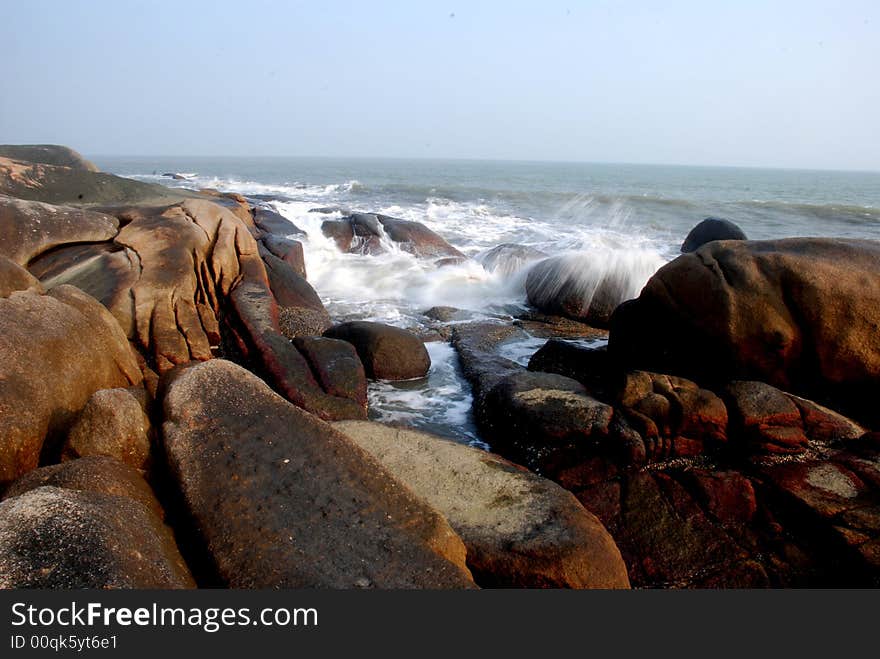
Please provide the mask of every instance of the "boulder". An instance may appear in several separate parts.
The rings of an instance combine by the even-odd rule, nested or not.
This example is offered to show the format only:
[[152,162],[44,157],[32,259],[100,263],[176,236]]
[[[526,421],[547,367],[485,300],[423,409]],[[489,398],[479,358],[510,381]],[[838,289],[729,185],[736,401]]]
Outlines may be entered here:
[[174,541],[172,533],[148,508],[132,498],[89,491],[43,486],[4,500],[0,505],[0,588],[101,589],[161,589],[194,587],[194,583]]
[[681,253],[688,253],[693,252],[708,242],[722,240],[747,240],[746,234],[734,223],[729,220],[709,217],[699,223],[690,231],[681,247]]
[[661,264],[658,257],[651,254],[635,255],[622,251],[614,251],[601,255],[577,252],[549,258],[535,264],[529,272],[526,281],[526,291],[529,302],[538,309],[549,314],[558,314],[599,327],[607,327],[612,313],[620,303],[636,296],[642,286]]
[[476,259],[488,273],[497,273],[501,276],[510,276],[522,270],[532,262],[547,258],[547,254],[537,249],[524,245],[512,243],[505,243],[496,246],[477,256]]
[[254,223],[258,228],[267,233],[282,237],[294,235],[305,235],[305,232],[285,217],[273,209],[262,206],[253,207],[253,219]]
[[724,391],[730,413],[733,436],[741,439],[750,445],[750,450],[756,450],[763,453],[803,453],[808,443],[808,439],[804,432],[800,410],[784,392],[764,383],[751,381],[736,381],[729,384]]
[[58,145],[0,145],[0,157],[16,160],[64,167],[91,172],[99,172],[98,166],[87,160],[80,154],[69,147]]
[[602,398],[606,393],[612,380],[618,372],[609,358],[606,346],[588,347],[576,342],[560,339],[549,339],[530,359],[528,366],[529,371],[553,373],[577,380],[593,394]]
[[613,540],[595,516],[584,509],[573,496],[557,485],[489,453],[418,431],[395,428],[376,423],[351,421],[333,424],[382,464],[388,471],[444,515],[467,547],[467,563],[477,583],[483,587],[554,588],[627,588],[629,583],[625,566]]
[[301,307],[321,311],[325,308],[319,296],[305,278],[288,262],[267,251],[262,254],[272,291],[280,307]]
[[465,548],[442,516],[419,499],[358,446],[329,425],[288,403],[247,370],[223,360],[213,360],[184,369],[169,385],[164,402],[164,440],[170,467],[188,510],[224,585],[240,588],[351,588],[356,587],[401,588],[473,587],[465,562]]
[[98,455],[114,457],[136,469],[146,469],[150,455],[150,422],[139,401],[126,389],[100,389],[91,396],[71,428],[61,454],[62,460]]
[[128,498],[138,502],[160,519],[164,519],[165,515],[151,488],[137,470],[117,459],[107,456],[89,456],[39,468],[29,472],[12,483],[4,494],[4,499],[15,497],[44,486],[91,492]]
[[422,224],[417,222],[403,220],[379,214],[365,213],[354,213],[340,220],[326,220],[322,225],[322,231],[325,236],[333,240],[341,251],[350,253],[375,254],[385,251],[382,240],[384,238],[396,244],[398,248],[419,257],[435,258],[448,257],[465,258],[463,254],[452,246],[440,236]]
[[50,452],[57,448],[57,442],[95,391],[106,388],[125,387],[141,382],[142,376],[133,352],[123,332],[108,311],[91,297],[70,286],[61,286],[44,295],[17,291],[7,298],[0,298],[0,410],[0,483],[7,482],[36,467],[44,448]]
[[427,376],[431,363],[430,357],[422,341],[413,333],[403,329],[379,323],[360,321],[353,321],[334,326],[325,332],[324,336],[349,342],[354,346],[364,366],[367,377],[372,379],[395,380],[404,380]]
[[0,256],[4,256],[21,266],[26,266],[39,255],[67,243],[92,243],[112,240],[118,233],[119,221],[110,215],[66,206],[56,206],[34,201],[28,201],[0,195]]
[[612,322],[609,349],[622,361],[638,368],[681,375],[702,383],[721,385],[730,380],[757,380],[831,406],[868,423],[879,421],[876,401],[880,391],[880,343],[875,339],[880,321],[880,241],[804,238],[772,241],[715,241],[680,257],[656,272],[637,299],[619,307]]
[[20,291],[26,291],[40,294],[45,292],[39,281],[25,269],[14,262],[3,256],[0,256],[0,297],[9,297],[13,292]]
[[294,345],[307,360],[318,382],[328,394],[353,400],[362,406],[365,416],[367,408],[367,380],[362,363],[353,345],[345,341],[317,336],[294,338]]
[[271,234],[264,234],[260,239],[261,243],[265,246],[268,251],[278,258],[290,265],[299,276],[306,278],[307,276],[304,257],[303,246],[300,241],[281,237]]
[[329,313],[324,309],[318,309],[303,307],[288,307],[279,309],[279,322],[280,330],[284,336],[293,339],[301,337],[320,336],[333,325]]

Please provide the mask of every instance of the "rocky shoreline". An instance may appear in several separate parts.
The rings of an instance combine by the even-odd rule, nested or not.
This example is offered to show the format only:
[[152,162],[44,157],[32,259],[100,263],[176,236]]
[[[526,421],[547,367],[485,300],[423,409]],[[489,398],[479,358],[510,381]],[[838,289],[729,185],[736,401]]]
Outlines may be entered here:
[[[750,242],[734,224],[710,218],[686,237],[681,256],[659,270],[640,293],[613,275],[584,284],[574,273],[586,265],[514,245],[499,245],[483,267],[531,268],[524,285],[535,312],[519,319],[467,320],[467,310],[430,309],[436,339],[451,341],[474,394],[473,414],[491,454],[408,428],[368,422],[367,381],[422,378],[431,366],[421,336],[376,322],[335,323],[307,279],[309,262],[296,228],[264,200],[210,190],[173,189],[105,174],[67,147],[0,146],[0,587],[93,588],[416,588],[551,587],[575,588],[877,586],[880,581],[880,423],[875,402],[880,392],[880,241],[801,238]],[[320,228],[342,251],[368,258],[391,245],[443,268],[468,257],[423,225],[378,214],[346,211]],[[527,335],[548,339],[525,367],[504,357],[504,346]],[[608,345],[592,349],[569,339],[608,337]]]

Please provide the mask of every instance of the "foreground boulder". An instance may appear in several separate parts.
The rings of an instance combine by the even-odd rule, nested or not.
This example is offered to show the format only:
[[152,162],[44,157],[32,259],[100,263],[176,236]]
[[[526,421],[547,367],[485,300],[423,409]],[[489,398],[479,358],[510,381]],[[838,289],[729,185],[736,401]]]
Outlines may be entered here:
[[812,399],[831,402],[834,408],[869,421],[880,420],[876,403],[880,390],[880,341],[876,340],[880,319],[880,242],[865,240],[817,239],[791,239],[774,241],[715,241],[664,266],[646,285],[639,298],[620,307],[612,324],[609,349],[616,357],[634,367],[682,375],[701,382],[722,384],[730,380],[757,380]]
[[386,250],[382,243],[383,238],[395,244],[398,248],[416,256],[433,258],[448,257],[464,258],[463,254],[434,232],[421,223],[403,220],[379,214],[365,213],[354,213],[340,220],[327,220],[322,225],[322,233],[335,242],[340,251],[351,253],[370,254],[378,254]]
[[394,428],[371,422],[340,422],[333,425],[352,439],[418,495],[444,514],[467,547],[467,561],[477,583],[484,587],[627,588],[629,584],[625,566],[613,541],[597,519],[580,505],[573,496],[557,485],[520,468],[492,454],[418,431]]
[[689,232],[681,247],[681,253],[690,253],[709,242],[719,240],[747,240],[746,234],[734,223],[728,220],[709,217],[698,224]]
[[0,256],[0,297],[4,298],[9,296],[16,291],[28,291],[36,293],[43,293],[44,289],[38,280],[25,269],[14,262],[3,256]]
[[92,172],[99,172],[98,167],[71,148],[60,145],[0,145],[0,157],[23,161],[66,167]]
[[178,551],[171,533],[151,511],[134,499],[94,492],[52,487],[40,487],[0,502],[0,588],[105,589],[151,589],[188,588],[194,585],[188,570]]
[[46,451],[56,450],[64,432],[96,390],[140,384],[142,376],[133,352],[122,330],[106,309],[92,298],[72,286],[61,286],[44,295],[19,291],[6,298],[0,298],[0,410],[0,483],[7,482],[37,466],[47,438]]
[[403,380],[424,377],[430,368],[431,360],[423,342],[413,333],[403,329],[379,323],[363,321],[353,321],[334,326],[324,333],[326,337],[346,341],[354,346],[364,366],[367,377],[372,379]]
[[619,251],[601,255],[582,253],[573,253],[549,258],[539,262],[529,271],[526,281],[526,292],[530,303],[541,311],[551,314],[558,314],[599,327],[607,327],[612,313],[621,302],[635,297],[644,283],[661,264],[660,258],[650,254],[640,255]]
[[169,386],[165,401],[165,445],[171,470],[191,516],[222,581],[230,587],[253,588],[353,587],[410,588],[473,587],[465,565],[465,547],[440,514],[426,505],[366,453],[332,427],[286,402],[248,371],[224,360],[214,360],[185,369]]
[[150,455],[150,422],[139,401],[129,390],[118,388],[98,390],[91,396],[70,430],[62,451],[62,459],[72,459],[81,457],[101,455],[114,457],[136,469],[146,468]]

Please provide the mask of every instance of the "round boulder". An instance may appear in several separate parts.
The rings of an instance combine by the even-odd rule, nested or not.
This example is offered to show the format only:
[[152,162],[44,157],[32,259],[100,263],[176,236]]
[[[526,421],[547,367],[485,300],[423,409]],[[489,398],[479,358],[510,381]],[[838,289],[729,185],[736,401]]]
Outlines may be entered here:
[[363,364],[367,377],[372,379],[395,380],[404,380],[425,377],[431,365],[430,357],[422,341],[413,333],[403,329],[379,323],[363,321],[353,321],[334,326],[324,333],[325,337],[343,340],[354,346]]
[[689,253],[695,251],[700,247],[708,242],[720,240],[747,240],[747,236],[739,226],[729,220],[710,217],[700,222],[690,231],[681,247],[681,253]]

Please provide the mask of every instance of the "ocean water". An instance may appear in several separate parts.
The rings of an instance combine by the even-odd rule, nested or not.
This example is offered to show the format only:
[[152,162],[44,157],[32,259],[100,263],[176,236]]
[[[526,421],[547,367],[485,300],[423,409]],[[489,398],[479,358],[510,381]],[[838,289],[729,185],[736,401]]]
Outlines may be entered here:
[[[480,263],[488,250],[500,244],[514,243],[534,248],[548,255],[566,255],[593,279],[612,272],[624,280],[629,295],[635,296],[654,271],[678,255],[681,243],[692,226],[709,215],[736,221],[753,240],[798,236],[830,236],[880,239],[880,173],[571,163],[281,158],[98,158],[94,159],[104,171],[174,187],[211,188],[260,197],[309,234],[304,243],[308,277],[335,320],[370,319],[414,329],[431,325],[422,312],[436,305],[467,309],[476,318],[514,315],[526,308],[524,281],[531,263],[510,259],[493,268]],[[430,343],[433,368],[426,379],[404,383],[373,383],[370,392],[371,414],[375,419],[400,421],[482,446],[470,417],[470,390],[460,374],[453,349],[446,343]],[[424,223],[472,259],[460,265],[437,267],[432,260],[418,259],[387,244],[388,252],[375,256],[342,254],[320,232],[321,223],[342,213],[320,214],[309,210],[334,206],[364,212],[376,212]],[[506,348],[508,355],[524,364],[544,340],[532,338]],[[186,174],[187,181],[176,181],[161,175],[167,172]]]

